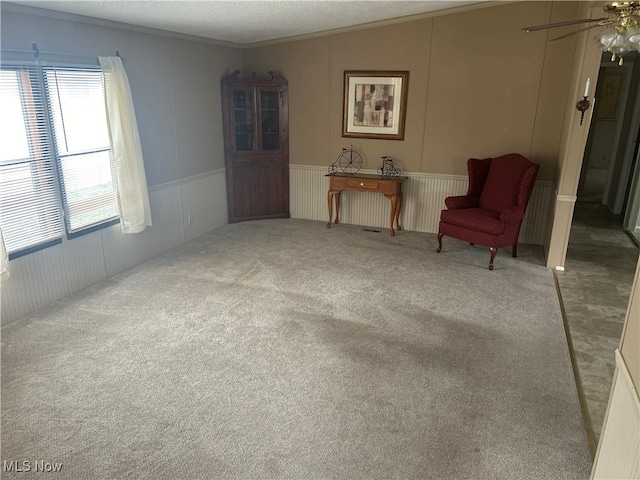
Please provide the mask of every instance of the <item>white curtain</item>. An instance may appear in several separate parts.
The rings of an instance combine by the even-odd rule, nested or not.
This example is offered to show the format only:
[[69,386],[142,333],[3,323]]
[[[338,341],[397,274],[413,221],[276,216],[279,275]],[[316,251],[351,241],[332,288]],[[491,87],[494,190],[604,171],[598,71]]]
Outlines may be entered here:
[[107,117],[116,174],[121,227],[123,233],[139,233],[152,224],[147,185],[142,153],[133,103],[127,76],[120,58],[116,57],[98,57],[103,71]]
[[9,262],[8,255],[4,242],[1,229],[0,231],[0,280],[5,279],[8,275]]

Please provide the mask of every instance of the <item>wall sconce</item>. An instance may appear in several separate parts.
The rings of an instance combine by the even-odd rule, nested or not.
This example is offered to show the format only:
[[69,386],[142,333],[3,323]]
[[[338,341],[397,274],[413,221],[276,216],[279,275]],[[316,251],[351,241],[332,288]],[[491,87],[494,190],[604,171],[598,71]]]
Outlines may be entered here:
[[581,112],[580,125],[583,125],[584,114],[586,110],[590,107],[590,103],[588,100],[589,89],[590,83],[590,78],[588,78],[586,82],[584,94],[583,96],[583,100],[578,101],[576,105],[577,110]]

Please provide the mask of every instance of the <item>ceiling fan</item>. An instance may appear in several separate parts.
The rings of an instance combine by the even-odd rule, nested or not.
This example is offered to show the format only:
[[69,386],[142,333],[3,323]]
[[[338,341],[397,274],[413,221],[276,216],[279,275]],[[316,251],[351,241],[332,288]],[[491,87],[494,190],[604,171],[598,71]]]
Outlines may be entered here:
[[614,2],[604,5],[603,10],[610,16],[601,18],[575,20],[521,28],[526,32],[530,32],[558,27],[588,23],[593,24],[553,39],[557,40],[568,37],[593,28],[608,26],[596,39],[603,51],[612,53],[612,62],[619,58],[619,65],[623,64],[623,55],[632,51],[640,51],[640,1],[627,1],[623,2]]

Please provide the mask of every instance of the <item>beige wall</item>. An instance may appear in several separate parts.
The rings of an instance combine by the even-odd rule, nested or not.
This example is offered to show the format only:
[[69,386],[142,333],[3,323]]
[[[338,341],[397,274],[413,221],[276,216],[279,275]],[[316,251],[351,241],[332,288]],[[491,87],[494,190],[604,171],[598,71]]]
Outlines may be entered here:
[[[353,146],[365,156],[365,168],[377,168],[382,155],[390,155],[404,171],[466,175],[466,161],[470,156],[486,157],[516,151],[541,164],[540,180],[554,180],[571,71],[575,39],[548,43],[546,31],[526,34],[519,29],[524,26],[577,18],[578,2],[517,2],[320,37],[245,49],[245,64],[248,70],[263,74],[269,70],[280,71],[290,81],[290,141],[291,163],[309,165],[329,165],[345,147]],[[395,141],[342,138],[343,74],[344,70],[406,70],[410,71],[405,141]],[[560,28],[558,35],[567,32]]]
[[[126,65],[135,98],[149,185],[158,185],[224,167],[219,82],[224,73],[240,68],[264,74],[271,69],[283,73],[290,81],[290,142],[291,164],[329,166],[344,147],[353,146],[365,156],[365,168],[377,169],[382,155],[390,155],[405,172],[466,175],[466,158],[492,156],[516,150],[542,165],[539,180],[554,181],[560,194],[571,195],[576,191],[563,170],[579,168],[574,160],[563,165],[564,146],[560,142],[574,96],[576,36],[553,43],[547,40],[575,27],[526,34],[519,29],[524,26],[577,18],[584,14],[580,2],[516,2],[388,25],[246,49],[227,47],[62,19],[17,13],[2,3],[2,48],[28,49],[35,39],[42,50],[84,55],[112,54],[117,48],[127,60]],[[354,69],[406,70],[410,71],[405,141],[342,138],[343,71]],[[565,247],[566,237],[547,242],[550,254]],[[563,263],[552,255],[554,265]]]
[[245,63],[249,65],[247,73],[255,72],[264,77],[268,71],[284,72],[289,84],[289,145],[291,162],[308,165],[324,165],[331,149],[328,141],[332,118],[328,100],[330,93],[329,63],[330,59],[330,38],[325,36],[291,43],[283,43],[264,48],[253,48],[245,51]]
[[620,349],[623,356],[636,389],[636,392],[640,392],[640,259],[637,265],[635,277],[630,296],[630,300],[627,313]]

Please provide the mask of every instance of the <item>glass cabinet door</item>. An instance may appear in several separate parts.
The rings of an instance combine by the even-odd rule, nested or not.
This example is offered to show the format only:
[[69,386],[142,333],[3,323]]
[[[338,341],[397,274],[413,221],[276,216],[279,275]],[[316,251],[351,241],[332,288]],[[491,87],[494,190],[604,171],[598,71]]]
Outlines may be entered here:
[[224,76],[220,82],[221,91],[228,215],[229,223],[250,220],[273,218],[289,218],[289,140],[288,81],[277,73],[269,72],[270,78],[260,78],[253,74],[248,78],[241,78],[241,72],[237,70]]
[[260,131],[261,149],[264,151],[275,150],[279,150],[280,146],[279,99],[279,92],[276,90],[260,90]]
[[237,89],[233,90],[233,111],[234,143],[236,151],[250,151],[254,150],[254,129],[253,116],[254,106],[253,91],[250,89]]

